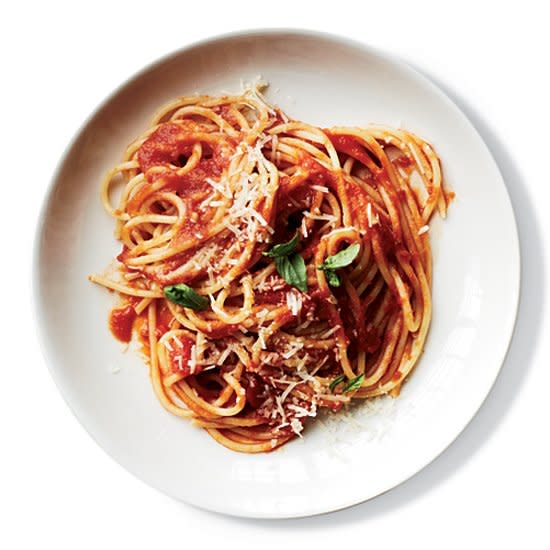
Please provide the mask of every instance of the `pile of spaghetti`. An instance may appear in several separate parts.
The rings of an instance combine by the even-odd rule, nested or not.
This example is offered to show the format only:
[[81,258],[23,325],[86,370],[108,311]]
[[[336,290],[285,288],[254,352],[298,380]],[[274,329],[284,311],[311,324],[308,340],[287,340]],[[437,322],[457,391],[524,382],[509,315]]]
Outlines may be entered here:
[[[427,142],[404,130],[378,126],[320,128],[291,119],[266,101],[258,86],[251,86],[238,96],[197,96],[180,98],[160,109],[148,130],[127,148],[123,161],[108,173],[100,189],[103,205],[116,221],[116,236],[124,246],[110,275],[92,275],[90,280],[118,293],[121,301],[110,314],[111,331],[123,342],[136,336],[148,361],[152,386],[163,407],[176,416],[190,419],[228,449],[249,453],[271,451],[302,433],[305,423],[325,407],[336,412],[352,400],[397,393],[421,355],[431,320],[431,256],[427,224],[436,210],[444,217],[452,194],[444,189],[438,156]],[[121,183],[118,206],[112,205],[112,197]]]

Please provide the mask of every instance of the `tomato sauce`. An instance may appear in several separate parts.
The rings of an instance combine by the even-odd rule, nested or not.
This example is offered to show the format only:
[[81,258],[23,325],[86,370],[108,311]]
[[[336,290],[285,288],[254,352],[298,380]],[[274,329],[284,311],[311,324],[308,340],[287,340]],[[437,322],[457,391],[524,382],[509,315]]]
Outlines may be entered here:
[[153,167],[179,163],[179,157],[183,156],[187,157],[191,155],[194,143],[200,140],[200,125],[192,121],[185,121],[179,124],[173,123],[167,123],[163,124],[148,137],[138,150],[138,161],[141,169],[144,173]]
[[255,294],[255,303],[258,305],[275,305],[280,306],[286,304],[286,295],[290,290],[290,286],[285,284],[283,288],[275,290],[268,290],[257,292]]
[[397,164],[401,167],[406,168],[410,167],[413,163],[413,160],[405,155],[401,155],[399,156],[392,161]]
[[109,318],[109,327],[114,337],[120,341],[126,343],[131,341],[134,323],[136,319],[137,315],[132,304],[129,304],[120,308],[116,308],[111,311]]
[[172,313],[169,308],[164,301],[160,302],[157,302],[156,336],[158,340],[162,335],[170,330],[170,324],[173,318]]
[[245,388],[246,402],[253,409],[258,409],[267,398],[269,394],[265,381],[257,374],[252,372],[244,372],[241,382]]
[[345,188],[349,206],[354,222],[358,222],[358,225],[362,227],[368,227],[369,223],[367,211],[370,200],[366,191],[357,185],[351,183],[346,180],[345,183]]
[[[150,183],[160,180],[164,183],[161,188],[177,192],[180,196],[191,195],[199,191],[210,191],[212,187],[207,183],[206,178],[218,179],[228,165],[230,156],[235,152],[236,142],[227,136],[220,137],[213,141],[206,128],[195,122],[188,119],[177,123],[169,122],[163,124],[148,137],[138,150],[137,156],[140,168]],[[193,152],[193,148],[196,143],[201,143],[202,151],[201,158],[197,166],[183,175],[178,174],[179,168],[185,165]],[[134,196],[128,206],[129,210],[136,209],[149,192],[149,188],[145,186]]]
[[239,331],[239,325],[233,324],[234,325],[221,323],[217,324],[212,323],[205,327],[201,329],[210,339],[220,339],[225,338],[232,335]]
[[357,160],[373,171],[374,170],[380,167],[368,153],[366,149],[355,137],[348,135],[332,134],[330,131],[324,130],[325,133],[329,138],[337,151],[344,153]]
[[380,245],[385,256],[389,257],[393,256],[396,250],[397,244],[394,234],[389,224],[380,219],[380,223],[373,226],[374,232],[375,230],[379,238]]
[[332,173],[319,163],[309,156],[304,156],[301,161],[301,165],[304,169],[308,171],[308,178],[312,184],[316,185],[325,186],[329,186],[333,181],[333,177]]

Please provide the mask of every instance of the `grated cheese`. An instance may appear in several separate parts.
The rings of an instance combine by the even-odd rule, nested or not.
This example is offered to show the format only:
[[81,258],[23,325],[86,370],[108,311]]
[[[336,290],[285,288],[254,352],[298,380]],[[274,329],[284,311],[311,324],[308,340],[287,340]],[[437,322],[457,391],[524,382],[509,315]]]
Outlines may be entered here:
[[206,183],[207,183],[213,187],[213,189],[217,191],[224,196],[228,198],[232,198],[231,192],[230,191],[228,187],[223,185],[219,182],[217,182],[211,178],[207,177],[209,178],[205,178]]
[[317,411],[315,403],[312,404],[312,409],[308,410],[305,408],[297,405],[291,404],[288,407],[288,409],[296,412],[296,418],[307,417],[315,417],[317,413]]
[[294,355],[304,347],[304,344],[300,342],[296,342],[295,344],[294,342],[286,352],[282,353],[282,355],[284,359],[288,359]]
[[233,350],[231,345],[229,345],[229,346],[225,348],[218,358],[216,362],[217,365],[222,365],[231,353]]
[[267,349],[267,347],[264,335],[265,330],[264,328],[260,328],[260,329],[258,332],[258,341],[260,344],[261,349]]
[[429,231],[429,225],[424,225],[419,229],[418,234],[419,236]]
[[290,426],[291,428],[295,433],[297,435],[301,438],[304,437],[300,434],[303,430],[303,425],[300,420],[297,419],[299,418],[292,418],[290,422]]
[[193,345],[191,349],[191,356],[189,360],[188,361],[188,365],[190,369],[190,374],[194,374],[196,369],[197,363],[197,350],[195,345]]
[[340,329],[342,327],[339,325],[337,325],[335,326],[323,333],[319,335],[318,339],[325,339],[327,338]]
[[329,189],[325,186],[317,185],[311,185],[312,189],[319,191],[323,193],[329,193]]
[[304,238],[307,238],[308,236],[308,230],[307,228],[306,217],[302,218],[301,227],[301,232]]
[[337,217],[333,215],[327,214],[313,213],[313,214],[305,210],[304,215],[304,216],[313,220],[317,220],[333,222],[337,221]]
[[286,303],[291,313],[295,316],[297,316],[301,310],[302,306],[302,300],[301,296],[292,291],[291,292],[287,292],[286,297]]

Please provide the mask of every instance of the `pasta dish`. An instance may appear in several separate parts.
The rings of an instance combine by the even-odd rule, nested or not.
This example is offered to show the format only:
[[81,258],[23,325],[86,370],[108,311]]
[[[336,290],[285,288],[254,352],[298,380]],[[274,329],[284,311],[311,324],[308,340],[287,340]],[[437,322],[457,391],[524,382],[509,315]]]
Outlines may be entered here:
[[266,100],[257,84],[234,96],[192,96],[179,98],[158,110],[150,127],[128,147],[121,162],[108,172],[101,186],[101,201],[115,222],[115,237],[123,244],[113,269],[89,279],[117,293],[119,301],[108,318],[112,333],[124,343],[136,338],[147,361],[153,390],[166,410],[205,429],[217,442],[234,451],[251,453],[272,451],[299,435],[323,408],[336,412],[353,400],[388,394],[396,397],[422,353],[430,325],[432,268],[428,223],[436,212],[444,218],[453,194],[444,187],[439,158],[430,144],[409,131],[380,126],[319,128],[291,118]]

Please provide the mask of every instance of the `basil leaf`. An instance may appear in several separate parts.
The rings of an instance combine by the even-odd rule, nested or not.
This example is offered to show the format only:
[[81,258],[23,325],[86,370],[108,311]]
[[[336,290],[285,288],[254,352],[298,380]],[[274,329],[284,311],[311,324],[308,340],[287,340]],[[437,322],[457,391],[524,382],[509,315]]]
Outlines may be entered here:
[[263,255],[275,258],[288,256],[294,253],[296,249],[297,245],[299,241],[299,234],[297,233],[291,240],[287,242],[274,245],[269,251],[263,252]]
[[204,310],[209,306],[209,300],[205,297],[198,294],[190,287],[185,284],[181,283],[175,285],[171,285],[164,287],[164,294],[167,299],[181,306],[199,311]]
[[276,257],[275,260],[276,267],[279,274],[288,284],[297,288],[303,292],[307,292],[307,274],[304,260],[301,255],[297,253],[294,253],[289,256]]
[[345,267],[351,264],[358,254],[360,249],[360,243],[356,243],[332,256],[327,257],[322,265],[318,266],[319,269],[328,270],[334,270]]
[[343,393],[346,393],[354,391],[360,388],[364,379],[365,375],[361,374],[347,383],[343,389]]
[[331,392],[334,392],[335,388],[346,379],[346,376],[345,375],[341,375],[336,378],[330,383],[329,388]]
[[331,286],[335,287],[339,287],[341,284],[341,282],[340,278],[336,272],[331,270],[325,270],[325,274],[328,282]]

